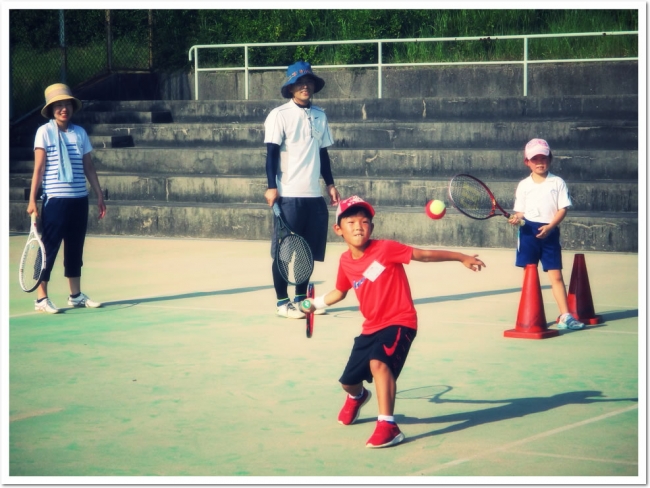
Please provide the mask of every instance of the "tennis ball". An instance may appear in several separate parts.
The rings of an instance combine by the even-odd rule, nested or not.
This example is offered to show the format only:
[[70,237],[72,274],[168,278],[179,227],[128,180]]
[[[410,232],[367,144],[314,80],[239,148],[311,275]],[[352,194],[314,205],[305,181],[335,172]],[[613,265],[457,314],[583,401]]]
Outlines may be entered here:
[[425,211],[428,217],[435,220],[441,219],[445,215],[446,211],[446,207],[443,201],[437,200],[432,200],[427,203],[425,207]]

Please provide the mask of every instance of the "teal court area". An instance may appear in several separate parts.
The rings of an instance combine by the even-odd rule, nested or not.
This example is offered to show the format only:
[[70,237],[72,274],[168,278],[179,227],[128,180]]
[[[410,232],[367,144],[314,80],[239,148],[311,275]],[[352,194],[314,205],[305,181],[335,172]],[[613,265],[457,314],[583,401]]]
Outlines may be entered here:
[[[406,267],[419,316],[419,332],[398,383],[396,419],[407,441],[390,449],[365,449],[378,412],[375,397],[365,406],[356,425],[342,426],[335,420],[345,398],[338,380],[362,321],[354,293],[317,318],[313,338],[305,338],[304,321],[275,317],[268,242],[88,236],[82,290],[105,305],[99,309],[66,309],[67,289],[60,260],[56,265],[49,296],[64,312],[55,316],[33,311],[34,294],[23,293],[17,283],[17,264],[26,236],[9,236],[9,310],[3,352],[9,352],[4,378],[8,383],[8,482],[37,483],[75,476],[75,482],[157,482],[153,477],[170,477],[178,482],[367,483],[456,483],[465,477],[505,477],[502,482],[530,483],[535,477],[552,482],[645,483],[645,323],[639,320],[638,254],[585,253],[594,306],[603,321],[583,331],[561,331],[558,337],[541,340],[505,338],[503,332],[515,326],[524,272],[514,266],[513,249],[458,249],[479,256],[488,267],[474,274],[457,263],[412,263]],[[325,263],[317,263],[313,278],[318,295],[332,289],[343,244],[329,244]],[[543,272],[539,272],[547,322],[553,322],[558,312]],[[565,280],[568,286],[574,254],[565,252]]]

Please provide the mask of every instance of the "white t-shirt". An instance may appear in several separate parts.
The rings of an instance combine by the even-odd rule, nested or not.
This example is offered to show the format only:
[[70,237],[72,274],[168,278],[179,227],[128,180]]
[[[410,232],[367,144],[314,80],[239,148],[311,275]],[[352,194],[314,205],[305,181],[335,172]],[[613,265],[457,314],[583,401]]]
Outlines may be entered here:
[[49,198],[79,198],[89,195],[82,161],[83,155],[92,151],[92,147],[86,132],[82,127],[70,123],[66,132],[60,132],[66,145],[73,174],[72,182],[59,181],[58,176],[59,164],[57,146],[59,141],[51,140],[47,129],[48,123],[39,127],[35,136],[34,149],[39,148],[44,149],[46,153],[45,171],[42,185],[44,194]]
[[521,181],[518,186],[516,191],[514,207],[514,212],[523,212],[525,220],[541,223],[550,223],[553,218],[559,209],[570,207],[572,205],[567,186],[563,179],[549,172],[543,182],[537,183],[532,179],[532,175]]
[[272,143],[280,145],[280,167],[277,174],[276,181],[279,195],[287,197],[317,197],[322,196],[319,180],[321,171],[320,160],[320,149],[334,145],[325,113],[321,108],[313,105],[307,109],[299,107],[292,100],[272,110],[267,117],[265,123],[265,143]]

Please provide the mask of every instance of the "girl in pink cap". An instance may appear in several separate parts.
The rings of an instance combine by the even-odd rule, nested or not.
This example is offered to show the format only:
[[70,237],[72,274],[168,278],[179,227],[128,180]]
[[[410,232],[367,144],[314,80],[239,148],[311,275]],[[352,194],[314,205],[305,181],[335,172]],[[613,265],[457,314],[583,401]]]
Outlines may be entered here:
[[549,171],[553,156],[547,140],[535,138],[528,142],[524,151],[524,163],[531,171],[530,175],[519,183],[515,197],[514,212],[509,221],[512,225],[520,226],[520,221],[524,219],[525,223],[519,230],[516,257],[516,266],[524,268],[529,264],[537,265],[540,261],[550,281],[553,295],[559,308],[558,328],[576,330],[584,328],[584,324],[575,319],[569,312],[565,285],[562,273],[562,261],[559,225],[567,215],[568,209],[572,204],[567,186],[563,179]]

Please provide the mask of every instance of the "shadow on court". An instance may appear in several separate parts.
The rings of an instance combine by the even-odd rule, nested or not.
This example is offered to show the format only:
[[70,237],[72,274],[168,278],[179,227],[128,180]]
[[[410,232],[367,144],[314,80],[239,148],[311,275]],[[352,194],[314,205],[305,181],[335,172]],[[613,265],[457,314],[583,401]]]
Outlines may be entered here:
[[225,295],[232,295],[255,292],[272,288],[273,286],[266,285],[263,286],[235,288],[231,289],[202,292],[197,292],[173,295],[169,295],[143,298],[128,299],[104,302],[104,307],[118,305],[134,305],[146,303],[152,303],[165,301],[210,297]]
[[415,424],[438,424],[453,423],[455,424],[439,429],[409,437],[406,442],[415,441],[426,437],[445,434],[475,427],[492,422],[500,422],[516,418],[537,414],[569,405],[586,405],[594,403],[626,402],[638,402],[638,398],[597,398],[605,395],[600,391],[573,391],[545,397],[514,398],[499,400],[461,400],[433,398],[427,401],[437,404],[445,404],[490,405],[499,404],[499,406],[484,409],[425,418],[419,418],[397,414],[395,416],[397,422],[404,425]]

